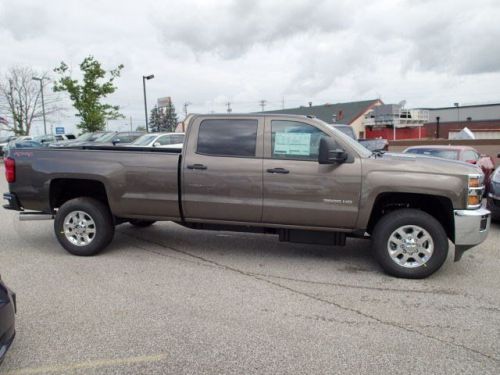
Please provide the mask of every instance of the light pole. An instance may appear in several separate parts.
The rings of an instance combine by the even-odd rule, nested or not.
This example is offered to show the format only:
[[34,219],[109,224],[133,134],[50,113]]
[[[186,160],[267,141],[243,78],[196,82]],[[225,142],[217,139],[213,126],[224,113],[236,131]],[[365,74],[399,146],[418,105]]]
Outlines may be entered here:
[[146,96],[146,80],[149,80],[154,78],[154,76],[152,73],[151,75],[145,76],[143,76],[143,86],[144,100],[145,116],[146,132],[149,132],[148,121],[147,103]]
[[461,122],[460,121],[459,103],[457,102],[455,102],[454,105],[457,109],[457,123]]
[[40,83],[40,87],[42,103],[43,122],[44,124],[44,132],[45,136],[47,134],[46,123],[46,118],[44,102],[44,101],[43,80],[47,78],[43,77],[39,78],[37,77],[32,77],[32,80],[39,81]]

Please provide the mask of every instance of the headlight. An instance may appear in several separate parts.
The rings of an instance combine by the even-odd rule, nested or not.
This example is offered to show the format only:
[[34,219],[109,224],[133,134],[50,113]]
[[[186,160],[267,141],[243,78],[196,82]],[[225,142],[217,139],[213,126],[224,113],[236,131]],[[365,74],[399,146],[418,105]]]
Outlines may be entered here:
[[484,190],[483,179],[484,181],[484,174],[472,174],[468,176],[468,185],[467,208],[470,209],[476,209],[481,207],[481,203],[482,197]]
[[492,179],[494,182],[499,183],[500,183],[500,167],[498,167],[493,174]]

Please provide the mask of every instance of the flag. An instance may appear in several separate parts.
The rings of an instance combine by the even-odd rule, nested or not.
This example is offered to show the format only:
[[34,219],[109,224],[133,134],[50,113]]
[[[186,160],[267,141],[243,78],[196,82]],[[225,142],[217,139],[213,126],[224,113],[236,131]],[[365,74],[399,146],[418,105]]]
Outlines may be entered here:
[[8,120],[4,117],[0,116],[0,124],[8,125]]

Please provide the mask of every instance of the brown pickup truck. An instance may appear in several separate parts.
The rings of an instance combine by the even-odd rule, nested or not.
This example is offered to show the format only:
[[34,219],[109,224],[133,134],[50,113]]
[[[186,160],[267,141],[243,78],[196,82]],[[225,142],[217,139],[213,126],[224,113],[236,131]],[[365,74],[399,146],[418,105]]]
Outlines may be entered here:
[[464,251],[484,241],[489,230],[490,212],[482,207],[483,175],[480,169],[466,163],[422,156],[372,153],[346,135],[315,118],[285,115],[195,115],[190,117],[183,150],[94,146],[81,146],[73,148],[13,150],[4,161],[10,193],[3,194],[8,203],[3,207],[21,211],[21,219],[54,218],[55,236],[65,249],[75,255],[95,255],[112,241],[115,226],[124,222],[145,227],[157,221],[172,221],[189,228],[274,233],[283,241],[343,246],[347,237],[371,238],[373,255],[386,272],[399,277],[424,278],[440,268],[448,255],[448,239],[455,243],[455,260],[459,259]]

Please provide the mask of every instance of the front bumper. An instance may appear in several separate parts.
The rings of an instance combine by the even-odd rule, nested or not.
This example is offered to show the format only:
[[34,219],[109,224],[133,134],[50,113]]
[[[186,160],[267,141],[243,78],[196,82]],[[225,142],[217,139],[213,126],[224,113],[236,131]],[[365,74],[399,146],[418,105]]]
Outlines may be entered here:
[[489,231],[491,218],[491,213],[488,209],[481,208],[474,210],[454,210],[455,234],[455,261],[459,261],[465,251],[483,242],[487,236]]

